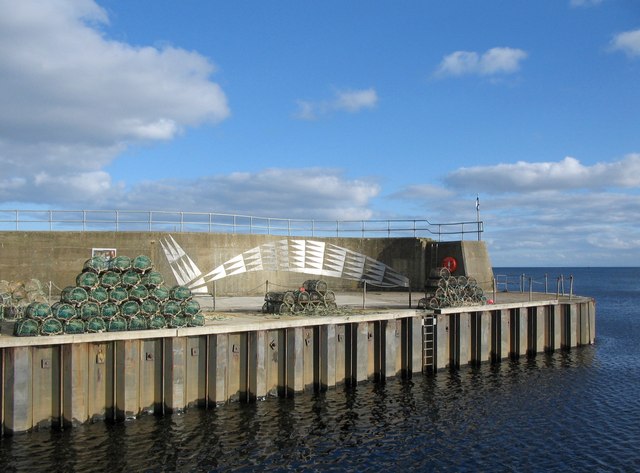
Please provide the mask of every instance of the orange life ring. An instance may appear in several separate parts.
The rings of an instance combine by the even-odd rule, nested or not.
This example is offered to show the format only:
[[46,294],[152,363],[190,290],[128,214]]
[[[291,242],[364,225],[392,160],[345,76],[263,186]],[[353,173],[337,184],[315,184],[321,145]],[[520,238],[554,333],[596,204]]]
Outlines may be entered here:
[[452,273],[456,271],[458,265],[457,261],[454,257],[448,256],[442,260],[442,266],[448,269],[450,273]]

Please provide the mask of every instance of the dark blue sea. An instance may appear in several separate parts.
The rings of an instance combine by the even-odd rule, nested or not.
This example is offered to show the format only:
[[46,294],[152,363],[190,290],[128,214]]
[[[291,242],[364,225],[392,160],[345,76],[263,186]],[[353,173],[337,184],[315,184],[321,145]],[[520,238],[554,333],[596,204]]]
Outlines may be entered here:
[[209,410],[192,409],[183,414],[164,417],[148,416],[124,423],[100,422],[63,431],[36,432],[0,439],[0,471],[158,472],[165,471],[376,471],[601,472],[640,472],[640,268],[496,268],[496,273],[510,275],[515,282],[524,274],[536,284],[542,284],[546,273],[550,291],[556,292],[558,275],[565,275],[565,292],[573,275],[573,293],[595,297],[597,324],[595,345],[490,365],[428,375],[416,375],[410,380],[389,380],[384,384],[365,383],[353,388],[339,388],[325,393],[299,395],[292,399],[269,399],[253,404],[234,403]]

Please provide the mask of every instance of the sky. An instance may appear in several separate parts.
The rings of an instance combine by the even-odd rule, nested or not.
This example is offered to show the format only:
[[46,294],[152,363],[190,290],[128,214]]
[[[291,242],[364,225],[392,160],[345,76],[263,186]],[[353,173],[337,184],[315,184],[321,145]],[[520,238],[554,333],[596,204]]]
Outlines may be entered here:
[[636,0],[448,0],[349,1],[145,0],[0,0],[0,209],[104,209],[236,213],[263,217],[341,220],[424,219],[437,223],[476,220],[476,198],[493,266],[640,266],[640,3]]

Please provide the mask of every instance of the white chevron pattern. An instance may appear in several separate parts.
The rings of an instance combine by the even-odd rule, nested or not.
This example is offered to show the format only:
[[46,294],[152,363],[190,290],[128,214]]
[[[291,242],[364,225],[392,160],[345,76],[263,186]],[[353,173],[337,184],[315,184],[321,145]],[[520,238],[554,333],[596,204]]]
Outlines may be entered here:
[[206,284],[229,276],[256,271],[287,271],[368,282],[381,287],[409,287],[408,278],[379,261],[354,251],[320,241],[286,239],[264,244],[246,251],[230,259],[204,275],[171,235],[160,243],[161,244],[178,284],[188,286],[194,292],[206,292]]

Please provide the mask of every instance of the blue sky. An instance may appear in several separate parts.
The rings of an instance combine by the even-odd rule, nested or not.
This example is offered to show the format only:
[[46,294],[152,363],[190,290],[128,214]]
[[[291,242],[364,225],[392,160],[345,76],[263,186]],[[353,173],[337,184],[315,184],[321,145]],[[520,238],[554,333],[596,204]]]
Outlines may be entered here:
[[640,5],[636,0],[438,1],[288,1],[48,0],[0,1],[0,209],[115,209],[204,211],[288,218],[342,219],[427,218],[434,223],[475,219],[475,198],[479,195],[486,240],[495,266],[636,266],[640,264]]

